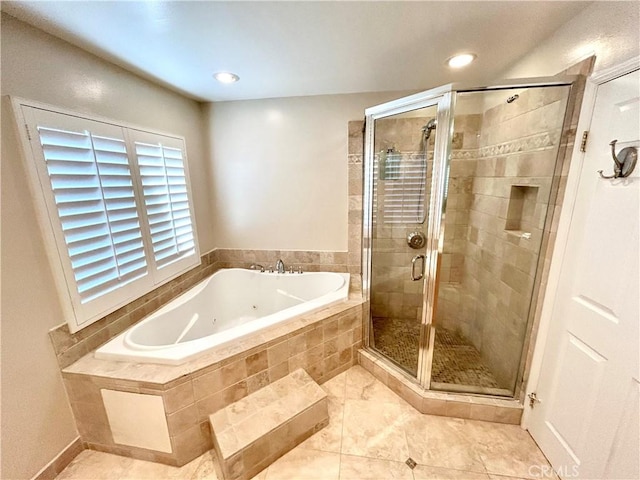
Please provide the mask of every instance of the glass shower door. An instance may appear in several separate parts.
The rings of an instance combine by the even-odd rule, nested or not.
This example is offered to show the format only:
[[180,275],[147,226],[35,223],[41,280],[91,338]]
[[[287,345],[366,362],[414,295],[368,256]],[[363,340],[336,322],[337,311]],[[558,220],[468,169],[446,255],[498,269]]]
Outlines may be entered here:
[[420,359],[424,356],[425,292],[431,258],[429,254],[433,241],[428,235],[432,207],[434,166],[434,155],[443,147],[436,142],[438,121],[447,121],[449,95],[445,99],[441,94],[423,100],[413,107],[400,107],[397,112],[374,118],[370,126],[370,160],[365,182],[365,188],[370,210],[365,213],[365,236],[368,240],[369,269],[365,271],[365,283],[368,287],[370,303],[370,316],[368,346],[414,377],[420,377]]
[[441,255],[436,289],[437,295],[430,333],[433,349],[429,387],[434,390],[487,394],[512,397],[519,377],[530,316],[543,236],[550,228],[549,212],[553,211],[552,191],[559,178],[556,166],[570,86],[547,86],[457,93],[450,161],[442,228],[440,234]]
[[527,339],[531,331],[532,307],[538,295],[536,280],[544,260],[543,244],[549,237],[553,210],[562,168],[556,163],[563,136],[563,125],[571,84],[571,79],[550,79],[521,84],[516,81],[493,87],[465,89],[449,85],[366,109],[365,133],[365,189],[363,225],[363,294],[371,306],[365,345],[429,389],[434,390],[512,397],[522,377]]

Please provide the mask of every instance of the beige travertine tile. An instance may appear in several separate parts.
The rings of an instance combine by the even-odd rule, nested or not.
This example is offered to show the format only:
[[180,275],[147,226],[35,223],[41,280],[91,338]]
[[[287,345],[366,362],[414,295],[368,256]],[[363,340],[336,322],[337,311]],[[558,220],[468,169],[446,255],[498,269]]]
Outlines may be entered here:
[[270,382],[272,383],[289,374],[289,370],[288,361],[285,361],[275,366],[268,369],[268,373]]
[[[467,421],[467,434],[480,446],[478,453],[488,473],[528,478],[539,476],[541,470],[549,465],[546,459],[528,433],[517,425],[503,425],[477,421]],[[539,466],[539,469],[532,470],[532,466]]]
[[267,369],[268,367],[267,350],[262,350],[258,352],[248,356],[245,361],[246,363],[246,374],[250,376]]
[[59,480],[80,480],[82,479],[91,480],[120,478],[122,474],[135,460],[126,457],[88,450],[83,450],[56,478]]
[[503,476],[499,475],[489,474],[488,477],[491,480],[528,480],[523,478],[510,476]]
[[[218,479],[215,469],[214,461],[216,461],[212,452],[205,452],[204,454],[191,462],[194,466],[193,473],[190,480],[224,480],[222,479]],[[186,466],[191,464],[187,464]]]
[[429,398],[423,398],[422,405],[420,411],[425,414],[436,415],[442,416],[446,414],[446,400],[441,399]]
[[281,342],[267,349],[267,354],[269,362],[269,367],[273,368],[274,367],[286,361],[289,357],[289,345],[286,340],[283,342]]
[[172,446],[176,464],[183,465],[188,462],[201,455],[213,447],[210,429],[208,422],[201,422],[200,424],[193,426],[171,438]]
[[406,426],[406,436],[410,455],[418,464],[479,472],[486,472],[477,449],[476,440],[471,438],[467,432],[465,420],[437,416],[421,415],[412,418],[412,422]]
[[377,402],[384,402],[399,403],[405,405],[407,403],[391,390],[373,377],[374,376],[361,367],[357,365],[346,371],[346,380],[345,399],[369,400],[375,398]]
[[448,469],[422,465],[418,465],[413,471],[414,479],[417,480],[487,480],[490,478],[487,474],[462,470]]
[[329,424],[325,427],[300,444],[301,448],[320,450],[324,451],[340,453],[341,449],[344,411],[344,404],[339,400],[332,397],[328,397],[327,402],[329,418]]
[[189,479],[193,478],[197,469],[203,461],[199,456],[198,458],[182,467],[175,467],[158,463],[151,462],[140,460],[133,461],[122,473],[119,477],[120,480],[136,480],[179,479]]
[[349,455],[342,455],[340,465],[340,480],[413,480],[412,470],[404,463]]
[[409,451],[405,434],[404,427],[409,418],[411,407],[406,407],[398,403],[346,399],[345,403],[342,445],[341,453],[397,461],[405,461],[409,455]]
[[266,479],[271,480],[339,480],[340,454],[331,452],[325,452],[317,450],[310,450],[299,448],[292,450],[272,464],[268,469]]
[[200,421],[206,421],[209,415],[246,396],[248,393],[246,381],[241,381],[234,385],[219,392],[199,400],[196,404],[198,409],[199,417]]
[[344,372],[339,374],[327,381],[320,385],[322,389],[326,392],[329,397],[332,397],[338,400],[342,403],[344,402],[346,385],[346,372]]
[[262,370],[262,371],[252,376],[247,378],[247,388],[249,393],[255,392],[265,387],[270,383],[269,370]]
[[188,406],[171,414],[167,415],[167,424],[169,429],[174,435],[182,432],[198,423],[198,411],[195,403]]
[[258,475],[254,476],[251,480],[266,480],[268,468],[263,469]]
[[194,403],[194,396],[193,387],[191,382],[186,382],[184,383],[165,392],[164,391],[163,397],[164,405],[166,413],[169,414],[186,407],[187,406]]

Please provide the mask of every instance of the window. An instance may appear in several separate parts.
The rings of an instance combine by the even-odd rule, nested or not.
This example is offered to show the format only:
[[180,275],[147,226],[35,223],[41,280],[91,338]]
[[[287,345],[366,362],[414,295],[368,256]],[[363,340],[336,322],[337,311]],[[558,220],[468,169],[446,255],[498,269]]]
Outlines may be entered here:
[[200,262],[191,205],[184,139],[177,137],[167,136],[84,117],[13,100],[19,123],[26,127],[24,140],[34,196],[40,200],[42,227],[48,241],[50,257],[63,302],[67,302],[70,330],[74,332],[191,268]]

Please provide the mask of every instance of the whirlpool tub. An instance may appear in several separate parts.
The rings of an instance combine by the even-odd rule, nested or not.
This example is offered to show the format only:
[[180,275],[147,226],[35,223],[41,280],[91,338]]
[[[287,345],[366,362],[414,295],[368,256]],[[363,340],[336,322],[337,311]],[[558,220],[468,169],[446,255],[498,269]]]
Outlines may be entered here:
[[349,284],[349,273],[314,272],[277,274],[236,268],[220,270],[198,284],[140,322],[99,348],[95,353],[95,358],[176,365],[181,364],[217,347],[237,340],[279,323],[285,322],[347,299]]

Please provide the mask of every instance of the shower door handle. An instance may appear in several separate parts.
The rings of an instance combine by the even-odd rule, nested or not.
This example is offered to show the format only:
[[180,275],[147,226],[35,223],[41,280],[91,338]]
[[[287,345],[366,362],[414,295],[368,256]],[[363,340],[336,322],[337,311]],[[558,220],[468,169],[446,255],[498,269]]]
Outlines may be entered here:
[[[411,270],[411,280],[414,281],[418,281],[422,279],[423,277],[424,268],[425,264],[425,256],[420,254],[421,255],[418,255],[414,256],[411,262],[412,263]],[[419,259],[422,259],[420,271],[419,272],[419,276],[416,276],[416,264]]]

